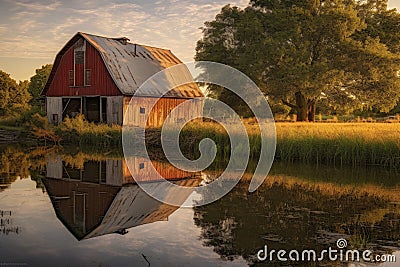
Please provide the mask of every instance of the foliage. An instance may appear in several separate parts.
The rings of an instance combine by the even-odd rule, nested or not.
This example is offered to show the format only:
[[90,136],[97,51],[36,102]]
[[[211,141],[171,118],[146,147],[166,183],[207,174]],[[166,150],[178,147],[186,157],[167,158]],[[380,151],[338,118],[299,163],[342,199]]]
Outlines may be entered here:
[[41,116],[41,115],[37,113],[32,116],[30,121],[28,125],[29,128],[34,137],[47,141],[52,141],[55,145],[59,143],[61,139],[55,132],[53,128],[48,121],[47,117]]
[[43,65],[40,69],[36,69],[36,74],[30,78],[30,82],[28,91],[32,96],[32,104],[37,104],[37,98],[41,96],[40,95],[46,83],[52,69],[53,64],[45,64],[47,65]]
[[28,103],[30,99],[30,96],[27,90],[28,86],[28,81],[22,81],[18,84],[15,80],[10,77],[10,75],[0,70],[0,116],[12,116],[24,110],[28,109],[29,106]]
[[19,176],[22,178],[26,178],[30,176],[32,170],[36,170],[43,171],[47,161],[46,160],[45,156],[48,152],[48,150],[40,149],[30,149],[26,147],[14,146],[1,147],[0,160],[0,172],[2,175],[2,179],[9,180],[5,183],[10,183],[14,181]]
[[[246,74],[269,96],[269,100],[281,101],[295,110],[299,121],[315,120],[316,103],[323,97],[328,100],[332,109],[342,108],[350,111],[364,105],[386,111],[394,107],[400,94],[400,86],[397,74],[399,61],[399,46],[396,40],[400,40],[399,33],[400,17],[396,12],[387,10],[386,0],[351,1],[341,0],[311,1],[312,0],[297,1],[253,0],[247,8],[242,9],[228,5],[224,7],[214,20],[204,24],[202,39],[197,42],[195,59],[220,62],[239,69]],[[211,95],[220,99],[235,107],[240,103],[228,90],[214,86],[210,86]]]
[[89,122],[85,119],[84,115],[81,114],[73,118],[66,117],[63,122],[56,128],[56,134],[62,138],[62,144],[76,144],[80,146],[114,147],[121,147],[121,126],[115,125],[110,126],[106,124],[97,124]]

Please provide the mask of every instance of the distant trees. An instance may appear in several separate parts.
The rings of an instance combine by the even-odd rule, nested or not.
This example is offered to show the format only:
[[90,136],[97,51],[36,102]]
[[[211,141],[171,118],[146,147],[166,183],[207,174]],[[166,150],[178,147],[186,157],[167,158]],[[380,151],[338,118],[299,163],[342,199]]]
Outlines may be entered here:
[[21,81],[18,83],[10,77],[10,75],[0,70],[0,116],[13,115],[22,111],[28,109],[29,105],[28,103],[31,97],[27,90],[29,81]]
[[[206,22],[203,31],[203,38],[197,42],[195,59],[220,62],[239,69],[255,81],[272,103],[281,103],[295,110],[298,121],[315,121],[316,104],[322,99],[330,105],[344,107],[349,110],[366,106],[386,111],[394,107],[400,95],[400,87],[398,74],[400,57],[400,15],[392,10],[387,10],[387,0],[368,0],[364,1],[344,0],[252,0],[247,8],[241,9],[228,5],[223,8],[214,21]],[[212,85],[209,90],[216,97],[235,107],[239,103],[229,91]]]
[[36,74],[30,78],[30,82],[28,90],[32,97],[32,99],[31,104],[36,105],[38,104],[37,99],[42,91],[46,83],[51,71],[53,65],[51,64],[45,64],[47,65],[43,65],[40,69],[36,69]]
[[47,64],[36,70],[36,74],[30,78],[30,81],[26,80],[18,83],[10,77],[10,74],[0,70],[0,116],[14,116],[22,113],[22,112],[30,110],[32,106],[36,106],[40,103],[36,100],[38,98],[45,85],[49,75],[52,68],[52,64]]

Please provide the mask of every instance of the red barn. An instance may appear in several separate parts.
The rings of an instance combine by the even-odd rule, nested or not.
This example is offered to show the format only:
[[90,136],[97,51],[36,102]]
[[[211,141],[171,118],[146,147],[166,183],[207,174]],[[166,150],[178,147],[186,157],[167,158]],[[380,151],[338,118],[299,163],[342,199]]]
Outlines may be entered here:
[[[176,87],[163,96],[157,88],[146,88],[145,93],[139,96],[135,95],[134,106],[127,115],[126,109],[132,97],[143,82],[156,73],[169,67],[182,63],[170,50],[130,43],[128,38],[108,38],[79,32],[65,45],[57,55],[50,75],[42,94],[46,99],[46,108],[49,121],[56,124],[61,122],[66,116],[73,117],[79,114],[84,114],[89,121],[122,125],[125,115],[125,124],[143,127],[160,127],[168,114],[174,107],[187,100],[194,99],[189,107],[178,115],[184,119],[189,113],[199,115],[202,111],[202,101],[203,93],[196,84],[187,68],[180,68],[178,72],[170,73],[171,77],[167,77],[166,82],[171,81],[172,85],[179,81],[192,81],[186,84]],[[150,98],[161,97],[150,112],[149,108]],[[146,112],[149,116],[146,123],[144,119]]]

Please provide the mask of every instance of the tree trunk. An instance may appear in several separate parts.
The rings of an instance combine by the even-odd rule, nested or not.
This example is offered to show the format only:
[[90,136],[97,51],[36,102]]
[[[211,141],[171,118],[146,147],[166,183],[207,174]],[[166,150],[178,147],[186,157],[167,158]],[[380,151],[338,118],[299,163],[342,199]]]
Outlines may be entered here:
[[303,122],[308,120],[308,104],[305,97],[304,96],[301,92],[296,92],[295,95],[296,105],[297,117],[297,121],[299,121]]
[[297,116],[297,121],[301,122],[305,122],[309,121],[311,122],[315,122],[316,112],[316,98],[308,99],[299,91],[295,93],[295,100],[296,104],[292,104],[285,100],[282,100],[282,103],[290,107],[295,110],[296,110]]
[[315,122],[316,106],[316,100],[314,99],[310,100],[308,100],[308,121],[311,122]]

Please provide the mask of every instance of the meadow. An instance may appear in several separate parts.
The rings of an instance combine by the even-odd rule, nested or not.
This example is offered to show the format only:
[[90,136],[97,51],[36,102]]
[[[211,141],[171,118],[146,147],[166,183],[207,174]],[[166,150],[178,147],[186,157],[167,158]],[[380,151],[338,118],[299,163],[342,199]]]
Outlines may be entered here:
[[[280,122],[275,124],[277,141],[275,159],[279,161],[334,165],[339,166],[343,165],[352,166],[377,165],[400,170],[400,123],[302,123]],[[46,118],[34,115],[30,122],[29,131],[37,140],[46,140],[46,144],[60,144],[66,147],[94,147],[98,149],[121,148],[121,126],[110,126],[103,124],[96,125],[88,122],[83,118],[67,119],[61,124],[57,126],[48,125]],[[218,148],[217,158],[222,161],[230,157],[231,150],[229,137],[223,127],[213,122],[205,122],[197,121],[186,124],[180,134],[181,149],[186,156],[196,157],[198,153],[198,144],[204,138],[208,137],[214,140]],[[249,120],[245,122],[250,144],[250,157],[254,159],[259,158],[261,141],[258,127],[253,121]],[[161,129],[146,129],[146,136],[147,146],[156,151],[161,150],[160,137]]]
[[285,161],[299,161],[309,163],[319,163],[339,165],[380,165],[393,168],[400,168],[400,124],[396,123],[309,123],[277,123],[277,145],[276,158]]
[[[275,123],[276,129],[277,143],[275,159],[281,161],[336,165],[348,165],[352,166],[373,165],[383,166],[396,169],[400,168],[400,123]],[[214,123],[205,123],[201,124],[195,123],[184,128],[181,137],[183,137],[185,146],[195,150],[196,144],[201,138],[210,137],[215,140],[222,156],[229,157],[230,150],[229,141],[224,130],[220,127],[216,127]],[[260,152],[260,145],[261,141],[259,131],[255,125],[247,124],[246,128],[249,136],[251,151],[251,157],[256,158]]]

